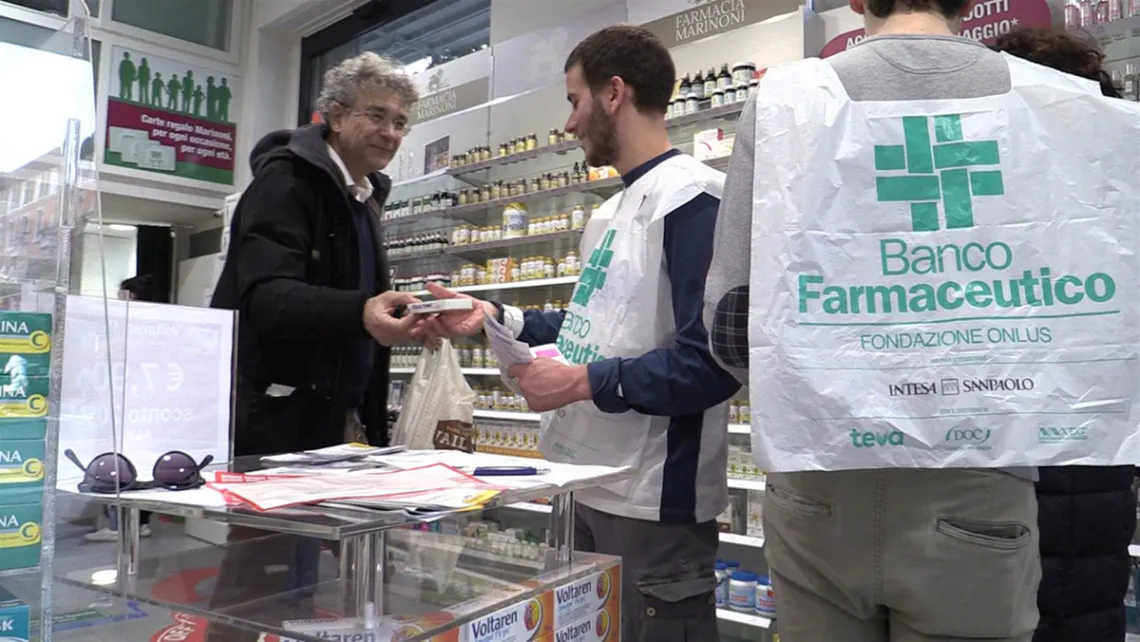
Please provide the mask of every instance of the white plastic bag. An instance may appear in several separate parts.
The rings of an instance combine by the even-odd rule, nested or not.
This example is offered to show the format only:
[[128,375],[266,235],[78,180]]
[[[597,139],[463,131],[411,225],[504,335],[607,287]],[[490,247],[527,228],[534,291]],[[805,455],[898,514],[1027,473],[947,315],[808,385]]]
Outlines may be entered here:
[[394,430],[393,445],[404,445],[413,450],[450,449],[473,452],[475,444],[473,422],[474,393],[463,376],[456,351],[449,340],[443,340],[440,347],[434,350],[425,347],[417,363],[416,369],[405,395],[405,400]]
[[1137,309],[1140,106],[1102,97],[1095,84],[1008,57],[1013,87],[1008,94],[967,100],[854,102],[829,64],[814,59],[768,70],[758,94],[749,326],[753,450],[759,464],[768,471],[1133,464],[1140,460],[1138,413],[1140,320]]

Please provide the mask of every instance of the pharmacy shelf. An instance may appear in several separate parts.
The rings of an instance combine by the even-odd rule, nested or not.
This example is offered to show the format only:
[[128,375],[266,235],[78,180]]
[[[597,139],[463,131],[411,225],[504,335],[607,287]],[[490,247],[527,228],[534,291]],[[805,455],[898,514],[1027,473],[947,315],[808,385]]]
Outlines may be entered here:
[[728,478],[728,487],[735,489],[759,491],[765,491],[766,487],[766,482],[762,480],[751,480]]
[[719,536],[720,542],[724,544],[730,544],[747,547],[763,548],[764,544],[764,538],[733,533],[725,533],[721,532]]
[[772,620],[758,615],[730,610],[722,608],[717,608],[717,615],[718,619],[737,623],[757,628],[766,629],[770,628],[772,624]]
[[528,203],[546,200],[574,194],[593,193],[605,199],[621,191],[623,184],[619,176],[579,183],[556,188],[501,198],[477,203],[454,206],[392,218],[385,219],[384,223],[390,225],[416,221],[429,217],[463,218],[490,210],[501,209],[512,203]]
[[728,424],[728,430],[729,434],[747,435],[751,435],[751,426],[748,424]]
[[429,251],[412,253],[394,256],[390,254],[385,255],[388,263],[398,263],[418,260],[429,259],[446,256],[447,252],[443,249]]
[[446,172],[452,176],[457,177],[490,169],[529,160],[548,155],[560,155],[580,148],[580,140],[574,139],[551,145],[547,145],[528,151],[500,156],[486,160],[449,168]]
[[499,376],[501,371],[497,368],[461,368],[462,374],[470,376]]
[[528,413],[490,410],[474,410],[474,418],[511,421],[537,423],[542,419],[539,413]]
[[[580,148],[580,141],[576,139],[555,144],[543,146],[533,150],[494,158],[447,169],[448,174],[456,177],[529,160],[548,155],[560,155]],[[693,114],[684,115],[666,120],[668,129],[678,129],[718,119],[738,117],[743,109],[744,101],[700,111]],[[426,176],[420,180],[427,180]]]
[[406,179],[395,181],[391,184],[391,189],[396,189],[430,181],[450,175],[449,168],[441,168],[428,173]]
[[[504,239],[489,242],[452,245],[445,250],[446,254],[458,256],[477,262],[490,258],[489,253],[507,249],[515,249],[548,244],[559,241],[563,241],[576,247],[581,238],[583,230],[570,230],[545,234],[524,236]],[[429,258],[434,254],[428,253],[416,255]]]
[[505,506],[507,508],[543,514],[550,514],[553,508],[549,505],[533,503],[534,502],[522,502]]
[[415,371],[415,367],[393,367],[389,369],[389,375],[412,375]]
[[[454,291],[464,293],[494,291],[510,291],[577,284],[578,276],[569,276],[553,278],[490,284],[482,284],[470,286],[462,286],[450,288]],[[431,296],[427,289],[410,293],[415,297],[427,297]]]

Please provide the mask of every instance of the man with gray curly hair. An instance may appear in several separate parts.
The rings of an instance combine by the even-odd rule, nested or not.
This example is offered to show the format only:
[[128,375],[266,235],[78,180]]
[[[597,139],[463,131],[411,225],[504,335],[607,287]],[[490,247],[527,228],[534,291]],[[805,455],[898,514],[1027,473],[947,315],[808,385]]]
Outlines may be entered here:
[[[416,298],[392,290],[378,225],[392,180],[380,172],[391,162],[409,128],[409,110],[419,97],[411,80],[396,63],[370,52],[341,62],[326,73],[318,104],[321,123],[269,134],[256,145],[250,158],[254,176],[235,210],[226,262],[211,306],[239,311],[238,368],[233,445],[234,457],[301,451],[354,441],[386,446],[389,346],[408,339],[417,320],[401,310]],[[228,607],[287,593],[304,596],[316,582],[320,542],[234,527],[212,599],[213,606]],[[206,637],[212,642],[256,642],[258,634],[214,624]],[[280,613],[282,620],[313,617],[311,599]],[[283,566],[291,572],[270,572]]]

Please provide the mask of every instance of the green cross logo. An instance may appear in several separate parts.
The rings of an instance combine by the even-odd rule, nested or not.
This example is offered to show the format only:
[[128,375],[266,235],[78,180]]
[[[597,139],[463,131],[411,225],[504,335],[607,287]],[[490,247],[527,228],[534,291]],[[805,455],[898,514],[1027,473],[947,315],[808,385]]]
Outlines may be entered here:
[[960,114],[933,117],[936,144],[931,144],[930,117],[903,117],[905,145],[889,146],[875,146],[875,165],[878,172],[906,171],[906,176],[877,176],[877,197],[880,202],[910,202],[913,232],[940,230],[939,201],[943,206],[947,229],[974,227],[973,196],[999,196],[1005,194],[1001,170],[971,170],[972,167],[1001,165],[997,140],[977,141],[964,141]]
[[602,290],[605,284],[607,270],[613,257],[612,245],[617,231],[611,229],[606,232],[600,244],[591,254],[587,262],[587,266],[583,270],[573,296],[572,302],[582,306],[587,305],[594,292]]

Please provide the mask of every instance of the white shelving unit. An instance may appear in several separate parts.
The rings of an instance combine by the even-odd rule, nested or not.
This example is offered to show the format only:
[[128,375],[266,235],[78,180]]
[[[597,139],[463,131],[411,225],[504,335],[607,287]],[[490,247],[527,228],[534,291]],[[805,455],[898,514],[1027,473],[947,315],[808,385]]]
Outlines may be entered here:
[[758,548],[763,548],[765,542],[764,538],[733,533],[720,533],[719,539],[722,544],[729,544],[747,547]]
[[[458,292],[466,293],[494,291],[512,291],[575,284],[578,279],[577,275],[547,279],[540,279],[502,283],[484,284],[469,286],[459,286],[452,289]],[[426,290],[412,292],[411,295],[418,297],[431,297],[430,293]]]
[[734,489],[758,491],[765,491],[766,487],[766,482],[762,480],[754,480],[738,479],[728,478],[728,487]]
[[733,622],[761,629],[767,629],[771,627],[773,621],[768,618],[753,614],[735,611],[723,608],[717,608],[717,618],[726,621]]

